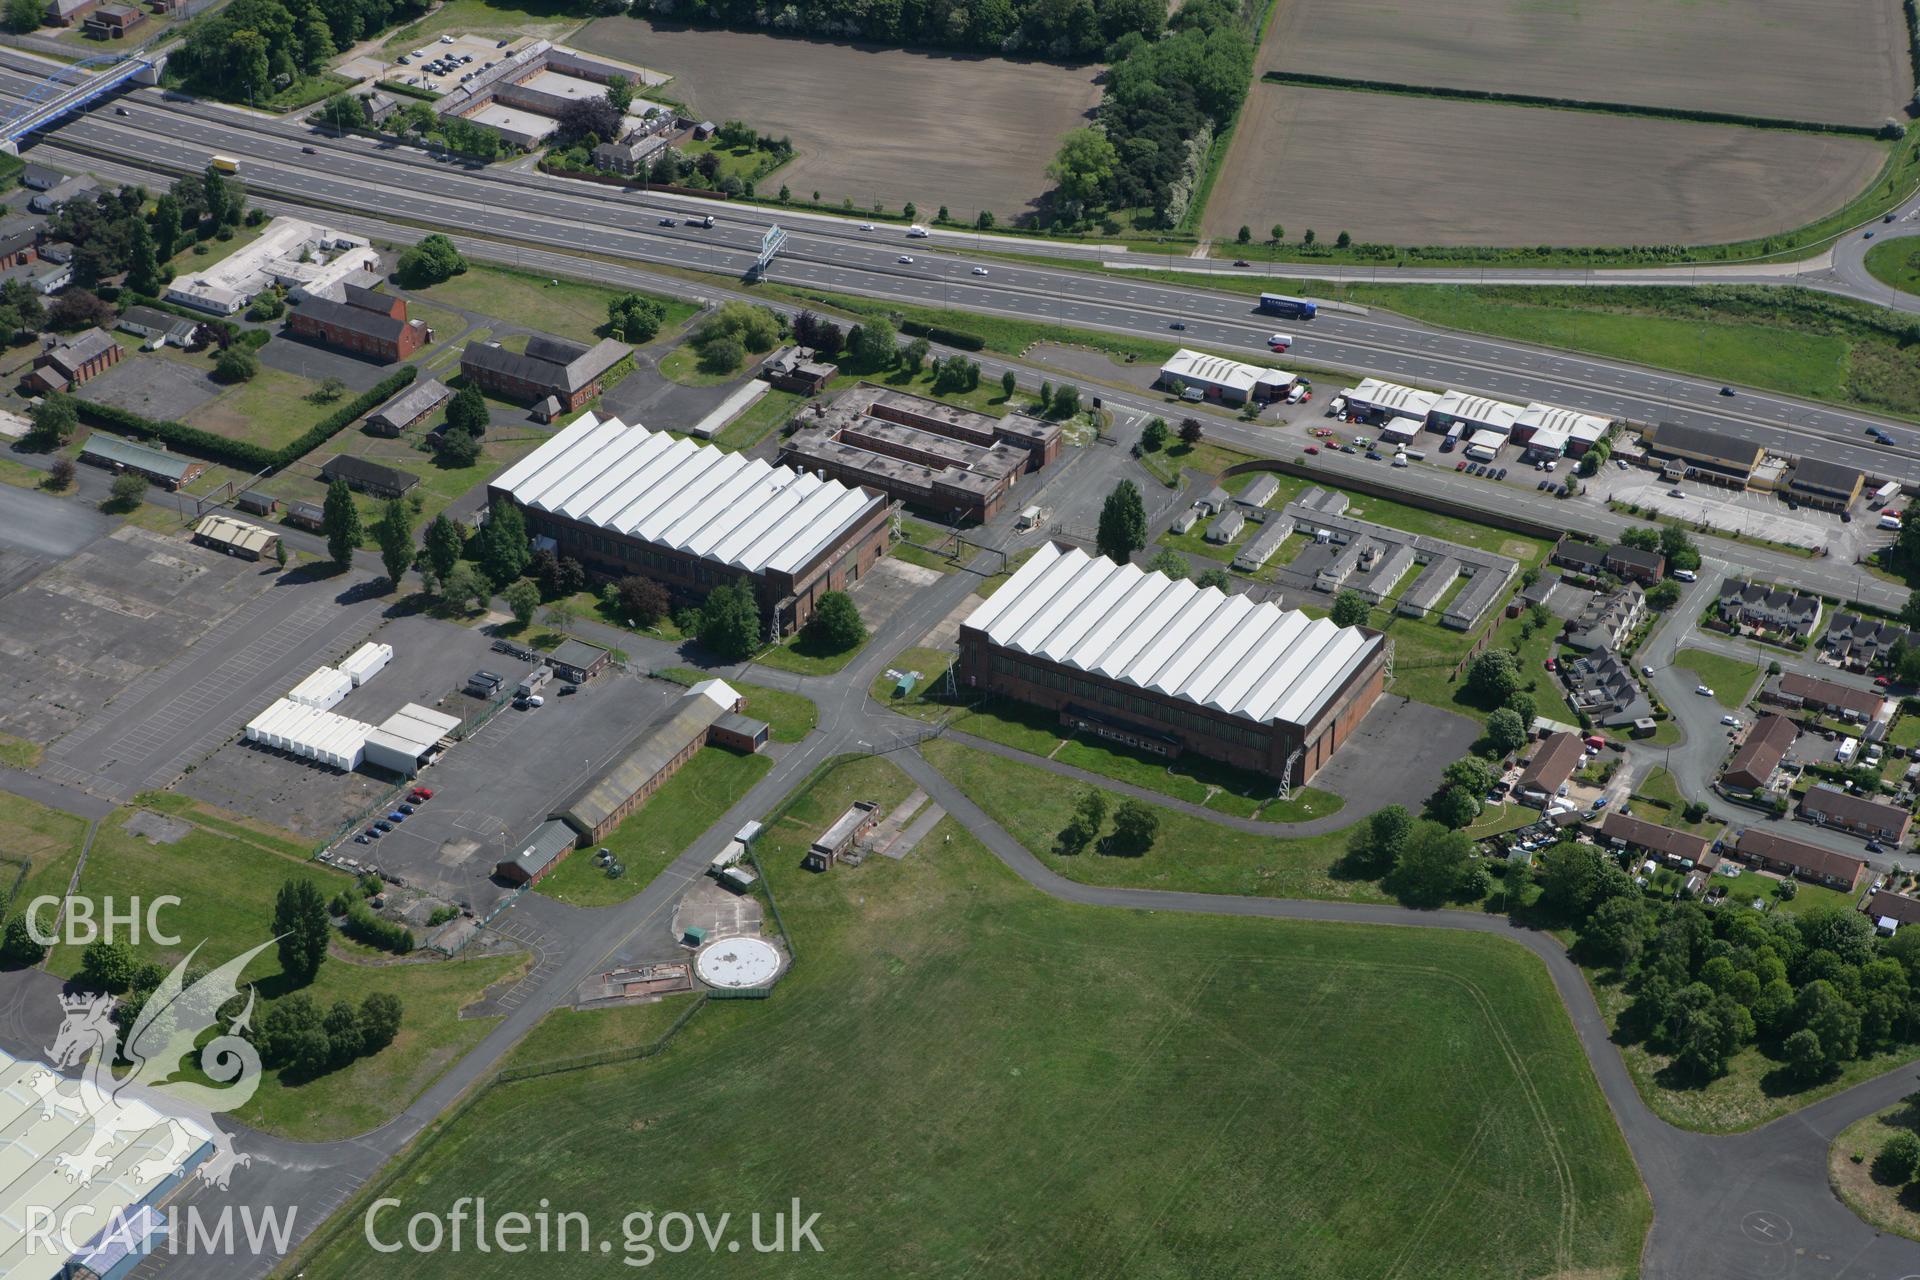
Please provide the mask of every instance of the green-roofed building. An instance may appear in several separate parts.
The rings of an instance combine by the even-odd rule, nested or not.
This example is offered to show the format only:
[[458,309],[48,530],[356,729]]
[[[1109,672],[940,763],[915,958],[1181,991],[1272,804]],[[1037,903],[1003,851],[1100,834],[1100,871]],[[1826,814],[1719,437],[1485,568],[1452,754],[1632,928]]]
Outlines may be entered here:
[[135,472],[172,491],[202,475],[207,465],[203,462],[173,454],[165,450],[97,432],[90,433],[79,454],[81,461],[115,472]]

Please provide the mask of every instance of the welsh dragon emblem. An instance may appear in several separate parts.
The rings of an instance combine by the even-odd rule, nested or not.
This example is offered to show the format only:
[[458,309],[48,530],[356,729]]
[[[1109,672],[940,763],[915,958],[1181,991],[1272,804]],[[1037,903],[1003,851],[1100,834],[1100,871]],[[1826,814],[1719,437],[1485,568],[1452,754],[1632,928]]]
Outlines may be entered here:
[[[188,987],[183,983],[197,947],[153,991],[122,1044],[112,1017],[118,999],[93,993],[61,997],[65,1018],[47,1057],[57,1069],[85,1062],[76,1092],[57,1091],[46,1094],[46,1103],[92,1123],[88,1141],[79,1152],[60,1155],[59,1162],[69,1180],[85,1186],[109,1166],[123,1143],[151,1126],[130,1116],[122,1100],[144,1100],[165,1118],[172,1137],[169,1146],[138,1166],[135,1174],[162,1177],[180,1167],[200,1142],[178,1120],[194,1121],[213,1141],[214,1149],[196,1170],[202,1181],[224,1190],[234,1169],[250,1163],[250,1156],[234,1152],[230,1137],[213,1122],[213,1114],[242,1107],[257,1090],[261,1068],[258,1052],[243,1034],[250,1026],[256,999],[250,986],[245,1005],[223,1030],[196,1051],[199,1070],[218,1087],[179,1077],[200,1035],[218,1025],[220,1008],[238,997],[239,976],[256,955],[273,944],[271,940],[228,961]],[[114,1073],[117,1056],[133,1065],[123,1076]]]

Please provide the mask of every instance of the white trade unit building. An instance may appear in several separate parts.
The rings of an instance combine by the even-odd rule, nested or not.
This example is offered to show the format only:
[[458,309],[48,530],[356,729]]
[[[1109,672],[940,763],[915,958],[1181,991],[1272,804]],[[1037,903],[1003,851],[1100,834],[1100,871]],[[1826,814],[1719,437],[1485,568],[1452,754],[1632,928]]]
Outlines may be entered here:
[[1457,390],[1449,390],[1437,399],[1430,409],[1430,423],[1435,430],[1446,431],[1456,424],[1461,425],[1468,436],[1476,436],[1483,432],[1497,433],[1503,440],[1511,434],[1523,411],[1520,406]]
[[1383,438],[1395,442],[1410,440],[1427,424],[1429,414],[1440,397],[1432,393],[1370,377],[1342,393],[1350,408],[1375,417]]
[[1280,370],[1251,365],[1224,357],[1181,348],[1160,368],[1160,386],[1169,387],[1176,381],[1184,387],[1202,391],[1206,399],[1236,405],[1252,401],[1268,401],[1284,398],[1298,380],[1296,375]]
[[351,676],[336,668],[323,666],[317,669],[293,688],[286,697],[293,702],[319,710],[329,710],[340,702],[353,688],[355,683]]
[[362,645],[340,665],[340,670],[349,676],[353,687],[358,688],[383,670],[392,659],[394,651],[391,645],[369,641]]
[[377,727],[369,729],[364,742],[364,763],[388,769],[405,777],[412,777],[440,751],[442,742],[459,727],[460,719],[417,704],[409,703]]
[[1512,437],[1516,443],[1525,445],[1529,454],[1540,457],[1580,456],[1606,435],[1613,425],[1608,418],[1534,402],[1523,410],[1514,425]]

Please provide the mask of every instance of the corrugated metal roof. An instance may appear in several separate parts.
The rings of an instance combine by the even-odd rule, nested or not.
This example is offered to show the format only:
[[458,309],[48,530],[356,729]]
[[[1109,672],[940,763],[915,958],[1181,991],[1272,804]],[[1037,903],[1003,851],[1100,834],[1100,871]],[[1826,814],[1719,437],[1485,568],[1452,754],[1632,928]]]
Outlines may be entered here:
[[524,505],[750,572],[798,570],[828,549],[839,534],[883,498],[834,481],[588,413],[509,469],[492,484]]
[[1161,367],[1162,375],[1246,392],[1261,384],[1289,387],[1297,380],[1297,375],[1280,370],[1251,365],[1224,357],[1182,348]]
[[662,710],[639,735],[623,757],[607,773],[583,786],[557,814],[582,833],[594,832],[666,767],[687,745],[732,711],[740,696],[721,680],[709,680],[695,686]]
[[1259,722],[1308,723],[1351,673],[1382,646],[1382,638],[1220,591],[1048,543],[962,625],[983,631],[994,644],[1073,668]]
[[278,540],[278,535],[260,527],[216,512],[205,517],[197,525],[195,531],[198,536],[263,556]]
[[164,475],[177,480],[204,464],[166,451],[98,432],[89,435],[81,450],[82,455],[98,457],[128,467],[152,474]]

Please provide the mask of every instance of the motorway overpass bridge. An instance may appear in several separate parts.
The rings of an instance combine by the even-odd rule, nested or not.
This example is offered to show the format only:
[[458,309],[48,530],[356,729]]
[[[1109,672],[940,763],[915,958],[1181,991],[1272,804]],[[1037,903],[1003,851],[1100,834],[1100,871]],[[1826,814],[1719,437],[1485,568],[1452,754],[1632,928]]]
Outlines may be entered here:
[[144,48],[130,53],[95,55],[69,65],[54,68],[0,118],[0,149],[17,155],[20,141],[32,132],[52,124],[71,113],[130,83],[156,84],[165,61],[165,54],[151,54]]

